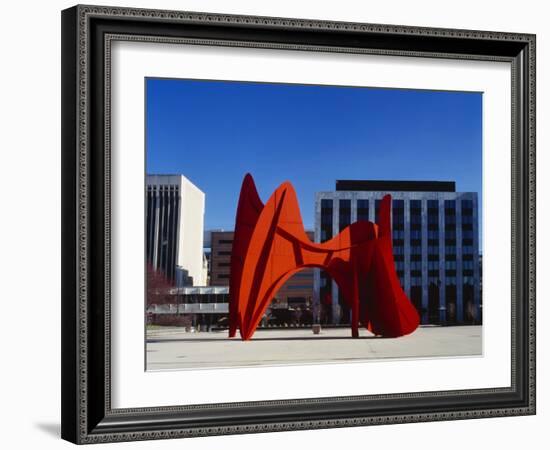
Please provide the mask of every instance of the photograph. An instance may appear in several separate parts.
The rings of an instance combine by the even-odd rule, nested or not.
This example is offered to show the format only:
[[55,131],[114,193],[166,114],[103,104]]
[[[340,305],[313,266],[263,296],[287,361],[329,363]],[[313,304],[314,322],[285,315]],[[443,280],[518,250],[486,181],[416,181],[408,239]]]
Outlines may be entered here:
[[152,371],[363,362],[376,360],[483,357],[483,221],[483,92],[219,80],[146,77],[144,81],[145,123],[144,226],[144,252],[145,370]]
[[[512,17],[505,21],[481,6],[446,16],[441,24],[404,8],[382,17],[370,10],[341,16],[308,11],[228,10],[221,8],[160,9],[120,6],[76,5],[61,11],[61,260],[61,384],[61,438],[77,444],[137,441],[264,433],[270,443],[273,435],[302,435],[306,446],[321,428],[353,437],[353,428],[376,426],[367,439],[380,446],[388,442],[383,425],[408,426],[423,443],[439,421],[436,444],[455,434],[490,446],[500,423],[529,422],[537,412],[536,356],[536,95],[537,35],[545,27]],[[507,441],[519,447],[525,433],[515,433]]]

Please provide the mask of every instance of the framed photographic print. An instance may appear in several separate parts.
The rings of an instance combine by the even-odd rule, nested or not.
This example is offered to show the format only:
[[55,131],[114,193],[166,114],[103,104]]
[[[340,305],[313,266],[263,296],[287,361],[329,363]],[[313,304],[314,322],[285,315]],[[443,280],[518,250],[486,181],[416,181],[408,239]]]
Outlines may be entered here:
[[62,12],[62,245],[62,437],[76,444],[535,414],[535,35],[91,6],[76,6]]

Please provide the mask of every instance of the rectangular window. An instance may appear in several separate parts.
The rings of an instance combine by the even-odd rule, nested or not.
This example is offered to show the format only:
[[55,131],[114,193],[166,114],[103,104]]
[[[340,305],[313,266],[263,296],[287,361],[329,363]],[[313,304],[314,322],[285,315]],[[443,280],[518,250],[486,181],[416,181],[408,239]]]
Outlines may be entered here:
[[339,202],[339,231],[341,231],[345,228],[350,225],[351,221],[351,200],[347,199],[340,199]]
[[400,209],[404,210],[404,200],[393,200],[392,203],[392,207],[395,211],[397,209],[400,210]]
[[403,240],[404,238],[404,230],[395,230],[395,228],[392,232],[392,236],[394,240]]
[[292,278],[304,278],[308,279],[313,277],[313,272],[309,270],[305,271],[302,271],[297,273],[292,276]]
[[446,230],[445,233],[445,240],[456,240],[456,230],[454,229],[452,230]]
[[445,269],[448,270],[456,270],[456,261],[452,261],[452,260],[450,261],[445,261]]
[[439,231],[437,230],[428,230],[428,231],[427,235],[429,240],[438,240],[439,238]]
[[368,214],[369,216],[369,203],[368,199],[360,199],[358,200],[357,201],[357,220],[368,221],[369,219]]
[[404,215],[397,214],[393,213],[392,222],[392,226],[396,228],[402,229],[404,225]]
[[404,229],[404,200],[392,200],[392,228],[402,230]]
[[306,285],[289,285],[285,286],[285,289],[290,290],[305,290],[310,289],[310,286]]
[[473,230],[463,230],[462,233],[462,238],[465,239],[473,239]]
[[332,237],[333,209],[333,203],[332,199],[322,199],[321,202],[321,242],[328,240]]
[[411,249],[411,255],[421,255],[421,246],[412,246]]
[[445,213],[451,215],[455,215],[456,213],[456,204],[455,200],[446,200],[444,201]]
[[452,277],[446,277],[445,282],[445,283],[447,286],[452,285],[456,285],[456,277],[450,276]]
[[464,212],[470,210],[469,212],[471,215],[473,208],[473,200],[462,200],[461,205],[462,210],[462,214],[464,214]]
[[410,239],[413,240],[421,240],[422,237],[421,230],[411,230],[410,233]]
[[321,223],[328,223],[328,222],[332,223],[333,203],[334,202],[330,199],[322,199],[321,202]]
[[439,253],[439,247],[437,246],[428,246],[428,254],[431,255],[438,255]]
[[351,211],[351,200],[347,199],[340,199],[339,201],[339,205],[340,211],[342,210],[346,210]]
[[456,224],[456,216],[452,215],[446,215],[445,218],[445,226],[453,226],[453,228]]

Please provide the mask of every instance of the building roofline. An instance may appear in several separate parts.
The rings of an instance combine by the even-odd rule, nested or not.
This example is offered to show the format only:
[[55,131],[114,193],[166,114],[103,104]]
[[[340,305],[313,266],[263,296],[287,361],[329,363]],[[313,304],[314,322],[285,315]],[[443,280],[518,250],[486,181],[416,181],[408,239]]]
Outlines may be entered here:
[[421,180],[414,181],[402,180],[336,180],[336,191],[363,191],[418,192],[456,192],[456,185],[454,181],[443,181]]

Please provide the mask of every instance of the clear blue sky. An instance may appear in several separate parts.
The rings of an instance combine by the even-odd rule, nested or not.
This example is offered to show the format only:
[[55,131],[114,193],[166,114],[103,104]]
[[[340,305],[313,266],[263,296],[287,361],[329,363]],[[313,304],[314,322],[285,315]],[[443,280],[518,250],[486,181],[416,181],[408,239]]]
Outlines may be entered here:
[[206,193],[205,229],[220,228],[233,230],[237,200],[242,180],[247,171],[252,174],[264,203],[280,183],[288,179],[295,187],[306,227],[313,229],[314,192],[333,190],[337,179],[383,179],[456,181],[457,191],[477,191],[481,202],[482,156],[482,93],[473,93],[325,86],[164,79],[146,79],[146,93],[147,173],[181,173]]

